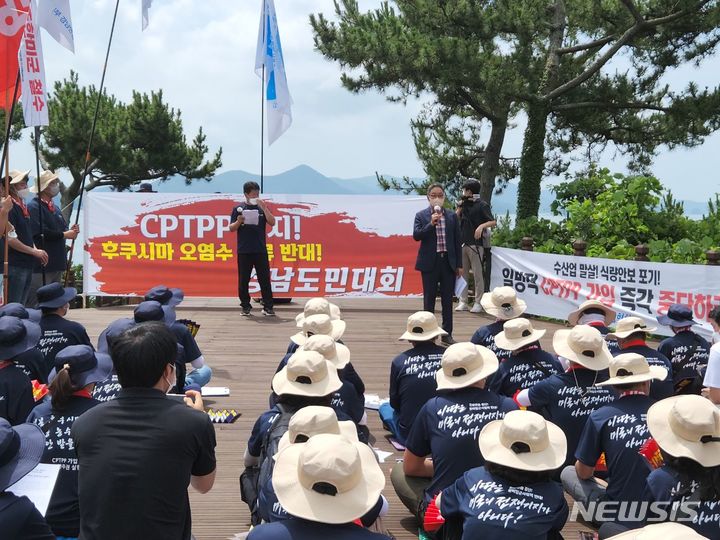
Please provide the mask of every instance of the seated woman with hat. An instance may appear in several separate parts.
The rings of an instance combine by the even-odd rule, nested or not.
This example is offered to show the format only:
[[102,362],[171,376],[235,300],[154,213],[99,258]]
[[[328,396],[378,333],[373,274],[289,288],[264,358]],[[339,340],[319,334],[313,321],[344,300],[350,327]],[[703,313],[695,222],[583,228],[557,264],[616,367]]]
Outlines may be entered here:
[[55,536],[31,500],[24,496],[18,497],[9,488],[33,470],[39,464],[44,448],[44,436],[42,430],[33,424],[23,424],[13,427],[4,419],[0,418],[0,533],[3,539],[22,540],[54,540]]
[[554,474],[565,461],[566,439],[561,429],[532,411],[511,411],[503,419],[488,423],[479,435],[479,447],[485,461],[484,466],[470,469],[439,495],[435,502],[450,529],[460,520],[463,540],[483,539],[488,540],[561,539],[560,532],[564,526],[569,512],[561,487],[552,480]]
[[510,356],[500,364],[490,383],[489,388],[499,394],[509,397],[514,397],[519,391],[532,387],[538,382],[554,374],[561,374],[564,370],[554,355],[543,350],[539,341],[546,333],[546,329],[534,329],[531,322],[523,317],[504,322],[503,330],[495,338],[495,345],[499,348],[510,352]]
[[[707,538],[720,538],[720,410],[707,399],[693,395],[670,397],[657,403],[649,409],[647,419],[650,433],[657,443],[664,458],[664,466],[651,472],[646,481],[645,500],[665,503],[671,520],[685,517],[682,522]],[[683,515],[689,508],[694,510],[694,515]]]
[[[37,381],[42,384],[46,384],[48,375],[51,369],[46,365],[43,354],[36,346],[17,356],[13,360],[16,366],[27,375],[31,381]],[[0,317],[7,316],[12,316],[24,320],[29,320],[35,324],[39,323],[42,313],[38,310],[27,308],[21,304],[17,303],[10,303],[0,308]]]
[[[569,313],[567,318],[568,324],[572,327],[579,325],[588,325],[593,327],[600,331],[603,336],[607,336],[610,332],[610,327],[616,319],[617,315],[616,311],[599,301],[594,299],[583,302],[576,310]],[[611,353],[615,354],[618,349],[617,341],[608,341],[608,347]]]
[[15,358],[36,347],[40,336],[40,326],[30,321],[11,316],[2,316],[0,320],[0,418],[4,418],[12,425],[23,424],[34,405],[33,391],[30,379],[14,363]]
[[272,477],[272,481],[279,503],[294,518],[261,525],[252,529],[247,540],[314,540],[321,538],[344,540],[390,540],[387,536],[371,532],[353,523],[376,506],[385,484],[385,477],[377,462],[374,453],[367,445],[351,441],[339,434],[319,434],[312,437],[304,444],[291,444],[278,453]]
[[41,462],[46,463],[59,463],[61,467],[45,518],[56,535],[69,538],[77,538],[79,534],[80,517],[78,491],[78,459],[68,432],[77,417],[101,403],[91,397],[95,384],[106,379],[112,371],[113,367],[112,361],[108,355],[94,352],[91,346],[83,345],[68,346],[55,356],[55,367],[50,374],[50,386],[51,400],[38,405],[28,417],[28,421],[35,424],[45,432],[45,449]]
[[484,310],[490,315],[496,317],[496,321],[477,329],[469,341],[475,344],[488,348],[497,356],[499,363],[510,357],[510,351],[498,348],[495,343],[495,336],[501,332],[506,321],[519,317],[526,311],[527,305],[524,301],[518,298],[515,290],[511,287],[495,287],[491,292],[484,293],[481,299],[481,304]]

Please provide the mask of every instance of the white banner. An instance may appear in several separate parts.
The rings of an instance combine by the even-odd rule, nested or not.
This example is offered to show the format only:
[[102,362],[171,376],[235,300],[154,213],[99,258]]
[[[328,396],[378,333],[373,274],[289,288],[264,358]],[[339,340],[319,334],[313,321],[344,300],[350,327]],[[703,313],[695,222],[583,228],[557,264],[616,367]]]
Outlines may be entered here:
[[641,317],[663,335],[672,335],[671,330],[658,324],[656,317],[667,313],[669,306],[683,303],[692,309],[696,320],[703,323],[696,330],[706,338],[713,334],[707,318],[713,307],[720,305],[720,267],[715,266],[641,262],[548,254],[503,248],[492,248],[492,287],[511,285],[528,305],[528,313],[563,320],[584,301],[592,299],[600,301],[618,312],[618,318],[632,315]]
[[37,18],[37,22],[39,26],[45,28],[48,33],[61,45],[74,53],[74,37],[69,0],[39,0],[39,10]]
[[18,55],[19,63],[22,81],[22,101],[25,124],[27,127],[36,126],[45,126],[49,125],[47,102],[47,91],[45,81],[45,72],[41,39],[39,28],[35,21],[35,13],[37,13],[37,3],[32,1]]

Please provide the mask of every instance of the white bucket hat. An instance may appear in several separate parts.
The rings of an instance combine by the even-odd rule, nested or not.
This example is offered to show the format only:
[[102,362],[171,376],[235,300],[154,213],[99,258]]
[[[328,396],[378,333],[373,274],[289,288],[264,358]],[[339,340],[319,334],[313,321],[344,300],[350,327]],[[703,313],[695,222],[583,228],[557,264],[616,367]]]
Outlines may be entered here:
[[338,421],[336,413],[331,407],[315,406],[307,406],[298,410],[289,421],[288,429],[278,442],[278,453],[293,444],[303,444],[313,437],[321,434],[332,434],[341,435],[352,442],[358,442],[357,429],[353,421]]
[[505,322],[503,326],[503,331],[495,336],[495,345],[501,349],[511,351],[515,351],[536,342],[546,334],[546,329],[534,329],[530,321],[524,318],[516,318]]
[[668,398],[660,401],[651,406],[647,414],[647,422],[650,433],[662,450],[675,457],[683,457],[692,459],[705,467],[714,467],[720,465],[720,409],[707,399],[696,395],[682,395]]
[[595,371],[607,369],[612,356],[602,335],[597,329],[587,325],[578,325],[571,329],[557,330],[553,337],[553,348],[559,356]]
[[668,370],[661,366],[650,366],[644,356],[636,353],[624,353],[612,358],[609,365],[610,379],[597,384],[597,386],[604,386],[634,384],[654,380],[665,380],[668,375]]
[[10,170],[8,175],[11,179],[9,183],[12,185],[17,184],[29,178],[30,170],[24,171],[14,170]]
[[448,347],[443,354],[441,362],[441,369],[436,372],[437,390],[449,390],[466,388],[486,378],[497,371],[499,363],[495,354],[485,347],[468,342],[454,344]]
[[296,344],[302,346],[310,336],[318,334],[327,335],[331,336],[336,341],[340,339],[344,333],[346,328],[346,323],[341,320],[332,320],[330,316],[326,315],[312,315],[304,319],[303,323],[302,330],[289,338]]
[[558,469],[565,462],[567,447],[566,437],[561,428],[554,424],[545,420],[541,415],[530,411],[517,410],[508,412],[502,420],[495,420],[485,425],[479,436],[479,447],[485,460],[515,469],[530,471],[545,471]]
[[340,389],[342,385],[334,365],[326,360],[320,353],[313,351],[298,351],[289,358],[287,365],[274,375],[272,382],[272,390],[279,396],[286,394],[311,397],[320,397],[329,395]]
[[701,535],[691,528],[685,525],[674,522],[665,522],[646,526],[640,529],[635,529],[610,537],[610,540],[686,540],[707,540],[706,537]]
[[640,317],[631,316],[622,319],[617,322],[614,331],[608,334],[607,337],[614,340],[620,338],[624,339],[637,332],[653,333],[657,327],[648,327]]
[[481,305],[486,312],[502,320],[509,320],[520,316],[527,310],[527,304],[522,300],[518,298],[515,290],[512,287],[507,286],[503,287],[496,287],[490,292],[484,293],[481,299]]
[[279,502],[290,515],[316,522],[332,524],[349,523],[362,516],[375,506],[385,485],[385,477],[371,449],[365,444],[351,442],[339,435],[321,434],[313,437],[304,444],[291,445],[278,454],[272,477],[273,486]]
[[342,344],[335,341],[331,336],[321,334],[317,334],[308,338],[305,344],[298,350],[309,351],[314,351],[320,353],[326,360],[330,362],[339,370],[344,368],[350,361],[350,352],[349,348]]
[[447,335],[447,332],[439,326],[437,319],[433,313],[425,311],[419,311],[409,316],[407,321],[406,332],[402,334],[399,340],[415,341],[419,342],[431,340],[439,336]]
[[298,314],[295,319],[297,328],[303,328],[303,323],[305,318],[314,315],[328,315],[333,320],[339,320],[342,318],[340,309],[337,305],[330,302],[326,299],[321,297],[316,298],[311,298],[306,302],[302,313]]
[[45,170],[40,174],[39,181],[29,189],[31,192],[36,193],[38,192],[38,187],[40,192],[44,191],[49,185],[52,181],[59,179],[59,176],[55,173],[49,170]]
[[577,310],[570,312],[567,318],[568,322],[571,326],[576,326],[581,316],[588,310],[592,309],[602,311],[605,317],[604,323],[606,327],[612,324],[616,317],[616,312],[598,300],[587,300],[580,305]]

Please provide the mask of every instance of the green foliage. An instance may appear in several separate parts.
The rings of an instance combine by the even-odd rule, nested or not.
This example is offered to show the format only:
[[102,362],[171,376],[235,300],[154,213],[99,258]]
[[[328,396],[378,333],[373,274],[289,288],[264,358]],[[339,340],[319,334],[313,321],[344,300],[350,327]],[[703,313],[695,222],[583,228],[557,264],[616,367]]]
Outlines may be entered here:
[[[195,179],[210,180],[221,165],[221,148],[211,160],[205,161],[208,149],[202,127],[189,145],[186,141],[180,111],[170,108],[163,100],[162,90],[149,95],[134,92],[132,101],[126,105],[114,97],[103,94],[100,100],[99,114],[91,158],[99,159],[86,186],[87,191],[99,186],[110,186],[119,191],[126,190],[143,180],[156,179],[163,181],[174,175],[184,176],[187,183]],[[71,72],[69,78],[56,83],[48,104],[52,123],[42,131],[41,153],[51,169],[68,169],[74,181],[63,190],[63,206],[73,200],[79,193],[85,161],[85,154],[98,95],[95,86],[80,87],[76,73]]]
[[[10,133],[10,141],[19,140],[21,136],[21,131],[24,127],[24,123],[21,104],[19,102],[14,109],[13,120]],[[0,108],[0,147],[5,144],[6,125],[7,113],[5,110]]]
[[572,242],[576,239],[583,239],[587,245],[587,256],[630,260],[635,258],[635,245],[647,244],[650,250],[649,257],[654,262],[706,263],[705,251],[720,247],[720,195],[708,202],[708,213],[699,220],[692,220],[685,215],[683,206],[655,177],[612,174],[606,169],[591,169],[574,180],[559,184],[553,188],[556,199],[552,205],[553,214],[562,218],[558,221],[534,218],[520,219],[513,228],[509,215],[501,219],[493,238],[495,245],[518,248],[523,237],[533,237],[536,251],[563,254],[572,254]]

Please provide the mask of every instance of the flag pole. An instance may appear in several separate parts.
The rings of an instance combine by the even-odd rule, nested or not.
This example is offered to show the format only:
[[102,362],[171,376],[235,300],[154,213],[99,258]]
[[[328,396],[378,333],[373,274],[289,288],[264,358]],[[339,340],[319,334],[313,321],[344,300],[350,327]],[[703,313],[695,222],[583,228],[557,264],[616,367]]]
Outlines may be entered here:
[[[102,74],[92,125],[85,156],[85,162],[79,194],[77,211],[74,223],[74,225],[79,225],[80,216],[86,179],[90,171],[91,153],[92,146],[94,139],[101,101],[104,90],[104,85],[110,52],[114,34],[119,6],[120,0],[116,0],[116,2],[106,54]],[[68,286],[72,265],[72,260],[76,238],[72,238],[69,250],[64,283],[66,288]]]
[[[4,177],[4,192],[6,197],[10,196],[9,187],[9,144],[13,118],[20,85],[20,71],[18,67],[18,73],[14,87],[13,96],[9,112],[5,109],[6,115],[5,138],[3,149],[2,157],[0,157],[0,177]],[[9,283],[8,279],[9,273],[9,244],[6,231],[1,231],[5,238],[4,244],[3,275],[3,304],[7,303],[9,288]],[[7,104],[7,89],[6,91],[6,106]]]
[[262,67],[261,90],[261,134],[260,141],[261,145],[260,154],[260,193],[263,194],[264,184],[264,114],[265,92],[265,67],[264,62]]
[[[45,249],[45,239],[43,223],[43,213],[41,195],[41,190],[40,177],[41,179],[40,166],[39,141],[41,131],[39,126],[34,126],[34,141],[36,164],[36,183],[37,191],[38,213],[40,236],[40,249],[44,251]],[[41,265],[42,286],[46,286],[46,273],[45,266]]]

